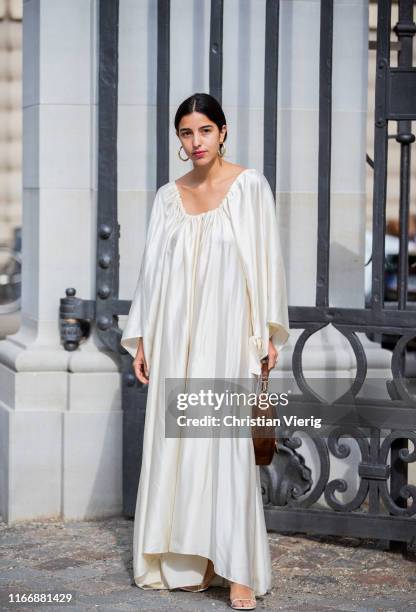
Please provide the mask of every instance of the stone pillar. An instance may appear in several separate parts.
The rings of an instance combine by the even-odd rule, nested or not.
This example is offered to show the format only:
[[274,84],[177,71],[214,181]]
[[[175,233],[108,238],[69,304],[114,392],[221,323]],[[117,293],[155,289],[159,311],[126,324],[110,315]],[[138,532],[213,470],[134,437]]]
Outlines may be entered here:
[[99,347],[94,335],[74,353],[66,352],[60,344],[59,329],[59,302],[67,287],[75,287],[80,298],[94,299],[95,285],[97,106],[97,3],[92,0],[25,0],[23,19],[23,227],[22,322],[19,331],[0,342],[0,449],[0,511],[5,521],[61,515],[66,518],[85,518],[119,513],[121,509],[121,452],[122,416],[120,402],[120,377],[116,360]]

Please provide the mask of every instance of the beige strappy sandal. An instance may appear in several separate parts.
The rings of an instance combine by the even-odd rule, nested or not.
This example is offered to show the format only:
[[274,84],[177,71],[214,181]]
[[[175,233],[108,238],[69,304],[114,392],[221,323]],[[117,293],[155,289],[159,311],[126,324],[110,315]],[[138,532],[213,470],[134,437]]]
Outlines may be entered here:
[[[251,598],[236,598],[232,600],[231,599],[230,605],[232,609],[237,610],[254,610],[256,607],[256,600]],[[243,601],[249,601],[254,603],[254,605],[246,606],[239,606],[235,605],[235,602],[240,602]]]
[[[230,601],[230,607],[235,610],[254,610],[256,607],[256,600],[254,596],[254,590],[253,592],[253,597],[251,598],[245,598],[237,597],[231,600]],[[246,606],[236,605],[236,602],[242,602],[245,601],[251,602],[251,605]]]

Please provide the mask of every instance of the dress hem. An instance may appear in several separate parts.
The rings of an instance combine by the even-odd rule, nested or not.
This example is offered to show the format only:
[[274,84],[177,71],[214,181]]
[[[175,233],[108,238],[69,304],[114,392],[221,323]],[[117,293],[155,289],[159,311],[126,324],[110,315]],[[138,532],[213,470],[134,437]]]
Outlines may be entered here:
[[[143,550],[143,554],[156,555],[164,554],[170,552],[170,553],[187,555],[200,556],[212,562],[215,575],[210,584],[218,577],[229,582],[235,582],[244,586],[246,586],[254,591],[255,596],[263,596],[269,593],[272,587],[268,587],[265,592],[256,592],[255,588],[251,585],[247,585],[233,578],[229,577],[217,572],[215,566],[214,559],[204,554],[192,552],[188,552],[184,553],[183,551],[174,550],[170,548],[169,550],[148,552]],[[201,583],[199,582],[192,584],[179,585],[174,587],[165,586],[157,587],[145,586],[139,583],[141,576],[135,576],[134,579],[136,586],[144,590],[172,590],[179,589],[183,586],[195,586]],[[221,585],[212,585],[213,587],[217,586],[221,587]],[[227,586],[222,588],[228,588]]]

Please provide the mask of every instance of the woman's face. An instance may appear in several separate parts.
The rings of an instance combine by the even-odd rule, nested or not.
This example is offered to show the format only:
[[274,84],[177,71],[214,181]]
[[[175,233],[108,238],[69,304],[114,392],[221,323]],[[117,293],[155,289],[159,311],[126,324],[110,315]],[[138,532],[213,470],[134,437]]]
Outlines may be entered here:
[[217,125],[213,122],[204,114],[195,111],[185,116],[180,121],[177,133],[187,157],[189,157],[195,165],[206,165],[213,161],[218,155],[220,143],[223,141],[226,131],[226,126],[223,126],[221,132],[218,128]]

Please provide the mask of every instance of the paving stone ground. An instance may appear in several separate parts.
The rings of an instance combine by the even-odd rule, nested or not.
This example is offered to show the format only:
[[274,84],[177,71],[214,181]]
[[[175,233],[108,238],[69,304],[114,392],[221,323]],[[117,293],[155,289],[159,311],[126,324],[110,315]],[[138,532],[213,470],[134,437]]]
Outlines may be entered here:
[[[8,526],[0,521],[0,610],[89,612],[94,611],[107,612],[139,610],[149,612],[163,611],[220,612],[232,610],[228,605],[228,589],[216,587],[202,593],[159,590],[143,590],[134,585],[132,571],[132,546],[133,521],[121,516],[98,521],[65,522],[58,520],[32,521]],[[269,532],[273,569],[273,592],[258,599],[257,610],[271,610],[324,612],[343,611],[375,612],[384,611],[416,611],[416,555],[402,550],[382,551],[375,542],[350,538],[292,535]],[[9,604],[8,593],[73,593],[73,604]]]

